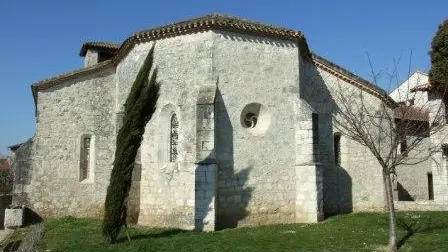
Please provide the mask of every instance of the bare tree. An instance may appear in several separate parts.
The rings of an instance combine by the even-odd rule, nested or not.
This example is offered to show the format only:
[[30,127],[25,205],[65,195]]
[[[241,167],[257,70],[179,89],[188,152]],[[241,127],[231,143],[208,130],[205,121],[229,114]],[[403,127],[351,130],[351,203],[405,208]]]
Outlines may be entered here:
[[[424,83],[417,88],[412,88],[408,85],[403,85],[398,93],[398,99],[394,100],[386,93],[382,93],[380,89],[375,94],[355,87],[347,88],[347,83],[337,83],[331,91],[334,100],[338,107],[333,114],[334,126],[345,136],[368,148],[382,168],[382,175],[389,217],[389,247],[392,252],[397,250],[396,222],[394,200],[392,177],[396,175],[396,167],[403,164],[411,165],[419,163],[429,159],[432,153],[432,149],[422,151],[418,156],[407,155],[412,151],[418,149],[423,141],[439,131],[443,125],[444,119],[444,107],[440,103],[428,98],[428,93],[421,91],[427,88]],[[388,75],[389,83],[398,82],[396,67],[394,71]],[[377,84],[380,76],[372,70],[373,84]]]

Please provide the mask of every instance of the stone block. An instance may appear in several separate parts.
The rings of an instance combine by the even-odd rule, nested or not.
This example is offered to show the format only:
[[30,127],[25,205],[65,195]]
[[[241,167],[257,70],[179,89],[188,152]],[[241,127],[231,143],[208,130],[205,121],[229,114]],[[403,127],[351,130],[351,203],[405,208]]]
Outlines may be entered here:
[[24,217],[24,208],[15,208],[17,209],[12,208],[9,208],[5,209],[5,217],[4,224],[5,228],[9,228],[10,229],[14,228],[18,228],[22,226],[23,225]]

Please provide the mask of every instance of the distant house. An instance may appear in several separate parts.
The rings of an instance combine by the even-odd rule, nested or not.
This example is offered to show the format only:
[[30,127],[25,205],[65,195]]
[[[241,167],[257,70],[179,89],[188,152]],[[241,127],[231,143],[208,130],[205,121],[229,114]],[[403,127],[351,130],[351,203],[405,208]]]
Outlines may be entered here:
[[10,163],[9,159],[5,158],[1,158],[3,159],[0,159],[0,171],[9,170],[10,168]]
[[[421,141],[418,147],[414,148],[407,154],[410,158],[415,157],[420,161],[408,165],[404,164],[397,167],[397,177],[395,181],[396,200],[403,201],[410,201],[433,200],[434,198],[433,171],[429,152],[431,145],[429,136]],[[428,84],[428,77],[427,73],[421,71],[417,71],[410,75],[408,79],[404,81],[394,90],[390,94],[391,98],[395,100],[400,106],[397,110],[399,112],[402,106],[407,106],[411,112],[407,114],[405,119],[396,114],[396,120],[412,120],[414,125],[424,125],[417,127],[422,127],[430,121],[428,108],[430,99],[427,92],[420,90],[420,88]],[[397,153],[406,153],[408,150],[408,142],[413,136],[407,135],[400,143]]]

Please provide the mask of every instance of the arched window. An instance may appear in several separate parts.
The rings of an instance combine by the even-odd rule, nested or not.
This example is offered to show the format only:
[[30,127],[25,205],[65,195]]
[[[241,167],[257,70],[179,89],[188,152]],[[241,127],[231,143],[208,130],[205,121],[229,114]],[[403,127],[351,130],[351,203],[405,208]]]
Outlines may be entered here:
[[179,125],[178,120],[176,114],[174,114],[171,116],[170,125],[170,162],[174,162],[177,161],[178,151],[178,127]]

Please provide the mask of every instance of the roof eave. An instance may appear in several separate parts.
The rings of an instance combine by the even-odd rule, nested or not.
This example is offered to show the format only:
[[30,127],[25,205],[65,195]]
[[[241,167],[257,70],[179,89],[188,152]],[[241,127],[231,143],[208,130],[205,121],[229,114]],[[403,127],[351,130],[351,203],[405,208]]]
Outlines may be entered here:
[[111,67],[115,67],[112,60],[106,60],[106,61],[99,63],[89,67],[79,69],[63,74],[40,81],[33,84],[31,86],[35,106],[37,104],[38,94],[39,91],[47,89],[68,80],[79,77],[84,75],[102,71],[103,70]]
[[394,107],[398,106],[396,102],[388,95],[386,91],[377,86],[370,82],[354,74],[342,67],[334,63],[329,61],[318,55],[313,53],[313,60],[316,66],[327,72],[334,75],[350,84],[355,86],[368,93],[380,99],[384,102],[390,107]]

